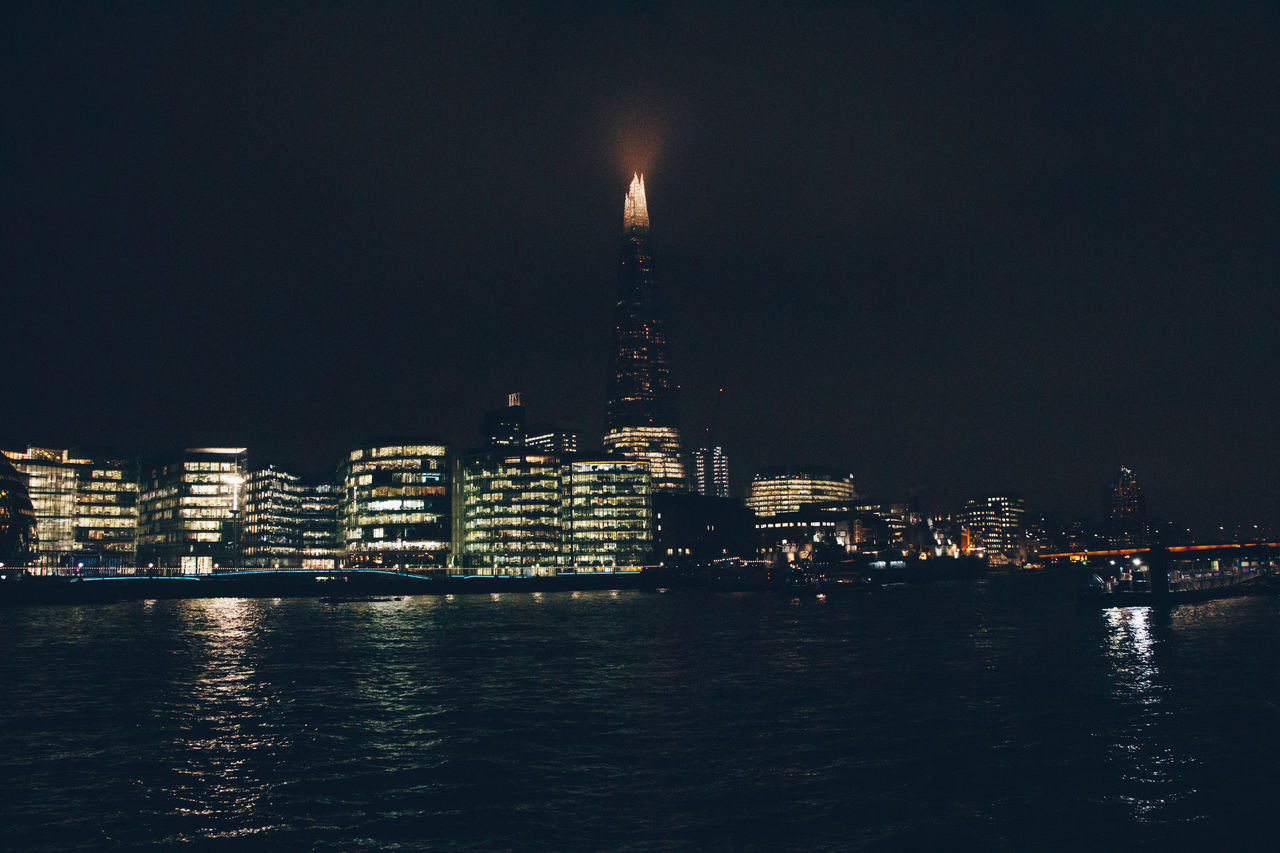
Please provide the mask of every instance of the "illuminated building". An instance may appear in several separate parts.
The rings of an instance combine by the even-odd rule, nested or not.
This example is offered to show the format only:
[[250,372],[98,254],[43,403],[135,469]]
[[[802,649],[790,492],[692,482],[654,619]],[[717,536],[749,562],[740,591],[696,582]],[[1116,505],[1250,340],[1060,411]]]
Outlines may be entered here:
[[193,448],[144,462],[139,488],[137,564],[180,568],[188,572],[205,573],[219,567],[239,566],[239,517],[242,504],[246,448],[210,448]]
[[692,452],[693,466],[693,492],[704,496],[726,498],[730,496],[728,463],[726,454],[721,446],[713,444],[705,444]]
[[306,569],[336,568],[342,552],[338,519],[342,490],[332,483],[304,484],[300,486],[299,503],[299,545],[301,566]]
[[291,568],[300,566],[301,486],[300,478],[272,467],[248,472],[243,487],[243,503],[241,541],[242,564],[247,567],[274,567]]
[[125,566],[134,563],[138,513],[137,467],[134,463],[65,449],[27,447],[22,450],[7,450],[3,453],[26,479],[27,489],[36,518],[35,541],[31,558],[33,566]]
[[1122,466],[1109,490],[1108,539],[1112,547],[1141,547],[1147,543],[1148,531],[1145,496],[1133,470]]
[[33,543],[36,523],[35,513],[27,491],[25,477],[13,467],[4,455],[0,455],[0,567],[26,564],[30,557],[30,548]]
[[609,451],[626,458],[646,461],[649,465],[654,491],[681,491],[687,486],[675,409],[675,387],[670,376],[664,318],[659,291],[653,274],[650,224],[643,178],[636,174],[624,199],[624,231],[621,242],[618,297],[616,304],[614,340],[610,366],[607,412],[603,445]]
[[785,512],[758,518],[755,523],[761,557],[778,562],[815,561],[839,559],[848,553],[853,542],[849,520],[816,508],[810,508],[804,511]]
[[960,520],[969,532],[969,552],[982,551],[991,562],[1021,562],[1025,557],[1023,534],[1024,501],[1021,497],[1013,495],[989,495],[967,501]]
[[562,523],[561,463],[559,457],[551,454],[491,451],[470,456],[461,461],[459,481],[455,486],[459,494],[460,540],[457,544],[460,565],[467,567],[556,566],[561,555]]
[[556,429],[539,431],[526,437],[525,445],[528,450],[546,453],[553,453],[563,456],[577,454],[579,445],[579,434],[575,431]]
[[339,489],[331,484],[307,484],[296,475],[269,467],[247,473],[243,489],[243,506],[241,530],[241,552],[244,566],[254,568],[296,568],[319,569],[336,567],[339,554],[338,519]]
[[852,476],[804,469],[766,469],[756,474],[751,482],[745,503],[759,518],[798,511],[804,504],[842,502],[847,504],[855,500],[857,496]]
[[566,566],[589,567],[640,566],[651,562],[653,548],[651,475],[645,462],[610,460],[568,462],[563,468],[563,547],[561,563]]
[[450,556],[451,521],[450,469],[447,448],[439,444],[397,442],[367,445],[351,450],[342,467],[343,491],[340,510],[344,565],[355,567],[396,567],[413,568],[446,566]]

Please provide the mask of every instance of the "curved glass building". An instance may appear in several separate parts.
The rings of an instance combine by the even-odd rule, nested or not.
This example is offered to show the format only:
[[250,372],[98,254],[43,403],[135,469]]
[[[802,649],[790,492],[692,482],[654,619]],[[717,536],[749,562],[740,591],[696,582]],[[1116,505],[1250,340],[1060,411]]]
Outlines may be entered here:
[[808,469],[766,469],[755,474],[749,488],[745,503],[759,518],[798,511],[802,505],[815,503],[848,502],[855,500],[857,496],[852,475]]
[[27,563],[35,534],[36,518],[34,509],[28,494],[25,479],[4,456],[0,454],[0,565],[20,565]]

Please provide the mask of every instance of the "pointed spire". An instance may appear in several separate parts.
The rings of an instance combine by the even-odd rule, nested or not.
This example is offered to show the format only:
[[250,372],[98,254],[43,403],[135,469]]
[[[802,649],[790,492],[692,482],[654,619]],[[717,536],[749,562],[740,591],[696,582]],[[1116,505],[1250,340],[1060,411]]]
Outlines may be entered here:
[[645,194],[643,177],[635,172],[624,202],[624,229],[638,226],[649,227],[649,219]]

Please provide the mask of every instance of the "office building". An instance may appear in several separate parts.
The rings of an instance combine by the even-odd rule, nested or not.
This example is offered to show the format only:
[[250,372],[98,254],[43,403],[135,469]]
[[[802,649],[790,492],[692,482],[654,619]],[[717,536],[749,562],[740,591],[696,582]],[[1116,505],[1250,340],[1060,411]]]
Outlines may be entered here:
[[609,374],[607,413],[603,446],[613,454],[648,463],[654,491],[680,491],[686,489],[686,474],[676,416],[675,386],[670,375],[665,327],[665,317],[653,268],[649,215],[643,177],[636,173],[624,199],[624,231],[621,242],[618,294],[616,304],[614,338]]
[[476,453],[464,458],[459,465],[457,513],[460,520],[458,540],[455,545],[461,567],[555,567],[560,559],[562,547],[562,476],[560,458],[554,454],[532,453],[516,449]]
[[368,444],[351,450],[342,467],[343,494],[340,511],[344,565],[352,567],[415,568],[442,567],[449,563],[452,536],[451,479],[447,447],[441,444],[396,441]]
[[692,451],[693,469],[693,491],[697,494],[710,497],[726,498],[730,497],[728,460],[723,448],[717,444],[706,443]]
[[107,454],[29,446],[2,451],[18,472],[24,476],[36,519],[35,540],[30,560],[33,565],[52,567],[64,566],[113,567],[132,565],[135,560],[138,508],[137,465]]
[[767,517],[779,514],[797,512],[803,505],[817,503],[835,503],[851,509],[852,503],[857,497],[852,475],[808,469],[776,468],[762,470],[753,477],[745,503],[758,517]]
[[579,434],[575,431],[560,429],[542,429],[527,435],[525,441],[525,447],[530,451],[555,454],[563,457],[576,454],[579,448]]
[[989,561],[996,563],[1023,562],[1026,556],[1023,528],[1024,502],[1020,496],[997,494],[967,501],[961,516],[961,522],[970,534],[966,553],[985,554]]
[[242,565],[253,568],[295,568],[301,566],[300,544],[301,534],[301,482],[298,476],[271,467],[247,472],[243,486],[243,504],[241,541]]
[[563,546],[561,564],[581,569],[638,566],[651,563],[653,548],[652,481],[647,462],[600,459],[569,462],[563,468]]
[[1107,526],[1107,535],[1110,546],[1118,548],[1144,546],[1148,540],[1148,522],[1145,496],[1135,474],[1131,469],[1122,466],[1109,489],[1109,507]]
[[34,543],[36,523],[35,512],[27,491],[25,476],[15,469],[4,454],[0,454],[0,571],[6,566],[25,565],[30,561],[31,548]]
[[342,544],[339,527],[340,500],[343,490],[332,483],[304,483],[300,485],[299,502],[299,556],[302,569],[327,569],[336,567],[342,554]]
[[239,547],[240,515],[243,499],[246,448],[240,447],[190,448],[143,461],[139,488],[137,564],[180,568],[188,572],[205,573],[217,568],[238,566],[242,559]]
[[484,419],[485,442],[487,447],[523,447],[525,443],[526,424],[526,412],[519,393],[508,394],[508,402],[506,407],[486,412]]

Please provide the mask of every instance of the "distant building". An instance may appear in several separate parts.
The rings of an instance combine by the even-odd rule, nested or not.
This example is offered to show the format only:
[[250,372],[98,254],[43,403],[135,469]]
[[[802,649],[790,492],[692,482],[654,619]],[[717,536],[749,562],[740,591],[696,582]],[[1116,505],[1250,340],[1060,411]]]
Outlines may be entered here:
[[563,457],[575,454],[579,451],[580,437],[578,432],[570,430],[558,429],[545,429],[529,434],[525,440],[525,447],[531,451],[556,454]]
[[750,485],[745,503],[759,518],[797,511],[805,504],[839,502],[851,505],[857,498],[852,475],[804,469],[765,469],[755,475]]
[[485,442],[487,447],[522,447],[525,443],[525,434],[526,413],[519,393],[508,394],[508,403],[506,407],[486,412],[484,419]]
[[30,558],[34,566],[127,566],[135,563],[138,510],[137,464],[105,454],[27,446],[23,449],[2,451],[17,471],[24,476],[36,519],[35,540]]
[[969,532],[968,552],[982,552],[990,561],[1022,563],[1025,559],[1025,545],[1023,535],[1024,501],[1019,495],[986,495],[985,497],[967,501],[960,520]]
[[693,469],[693,490],[696,494],[713,497],[724,498],[730,497],[729,470],[727,456],[723,448],[719,444],[706,443],[692,451]]
[[761,557],[776,563],[787,563],[805,560],[816,561],[840,559],[848,553],[853,543],[853,533],[848,515],[820,511],[817,507],[811,505],[805,509],[756,518],[755,523]]
[[610,453],[649,463],[654,491],[683,491],[687,488],[680,436],[676,423],[675,386],[670,375],[665,330],[665,317],[653,268],[650,226],[643,176],[636,174],[624,199],[624,231],[621,242],[618,291],[613,347],[610,366],[607,412],[603,445]]
[[464,457],[459,466],[460,475],[455,485],[459,495],[460,536],[454,547],[462,567],[554,567],[559,563],[562,551],[562,475],[560,458],[556,455],[514,449],[483,452]]
[[238,565],[241,560],[238,541],[244,482],[246,448],[212,448],[191,448],[144,461],[141,471],[138,517],[138,564],[180,568],[189,572],[208,572],[217,567]]
[[1114,547],[1140,547],[1146,544],[1148,539],[1148,522],[1145,496],[1133,470],[1122,466],[1109,489],[1110,495],[1107,533],[1110,544]]
[[340,511],[344,565],[352,567],[393,567],[414,568],[446,566],[450,560],[451,520],[450,468],[447,448],[441,444],[389,442],[363,445],[350,451],[342,467],[343,492]]
[[653,549],[651,474],[645,462],[600,459],[573,461],[564,466],[562,488],[564,493],[562,565],[582,567],[617,567],[646,565],[651,561]]

